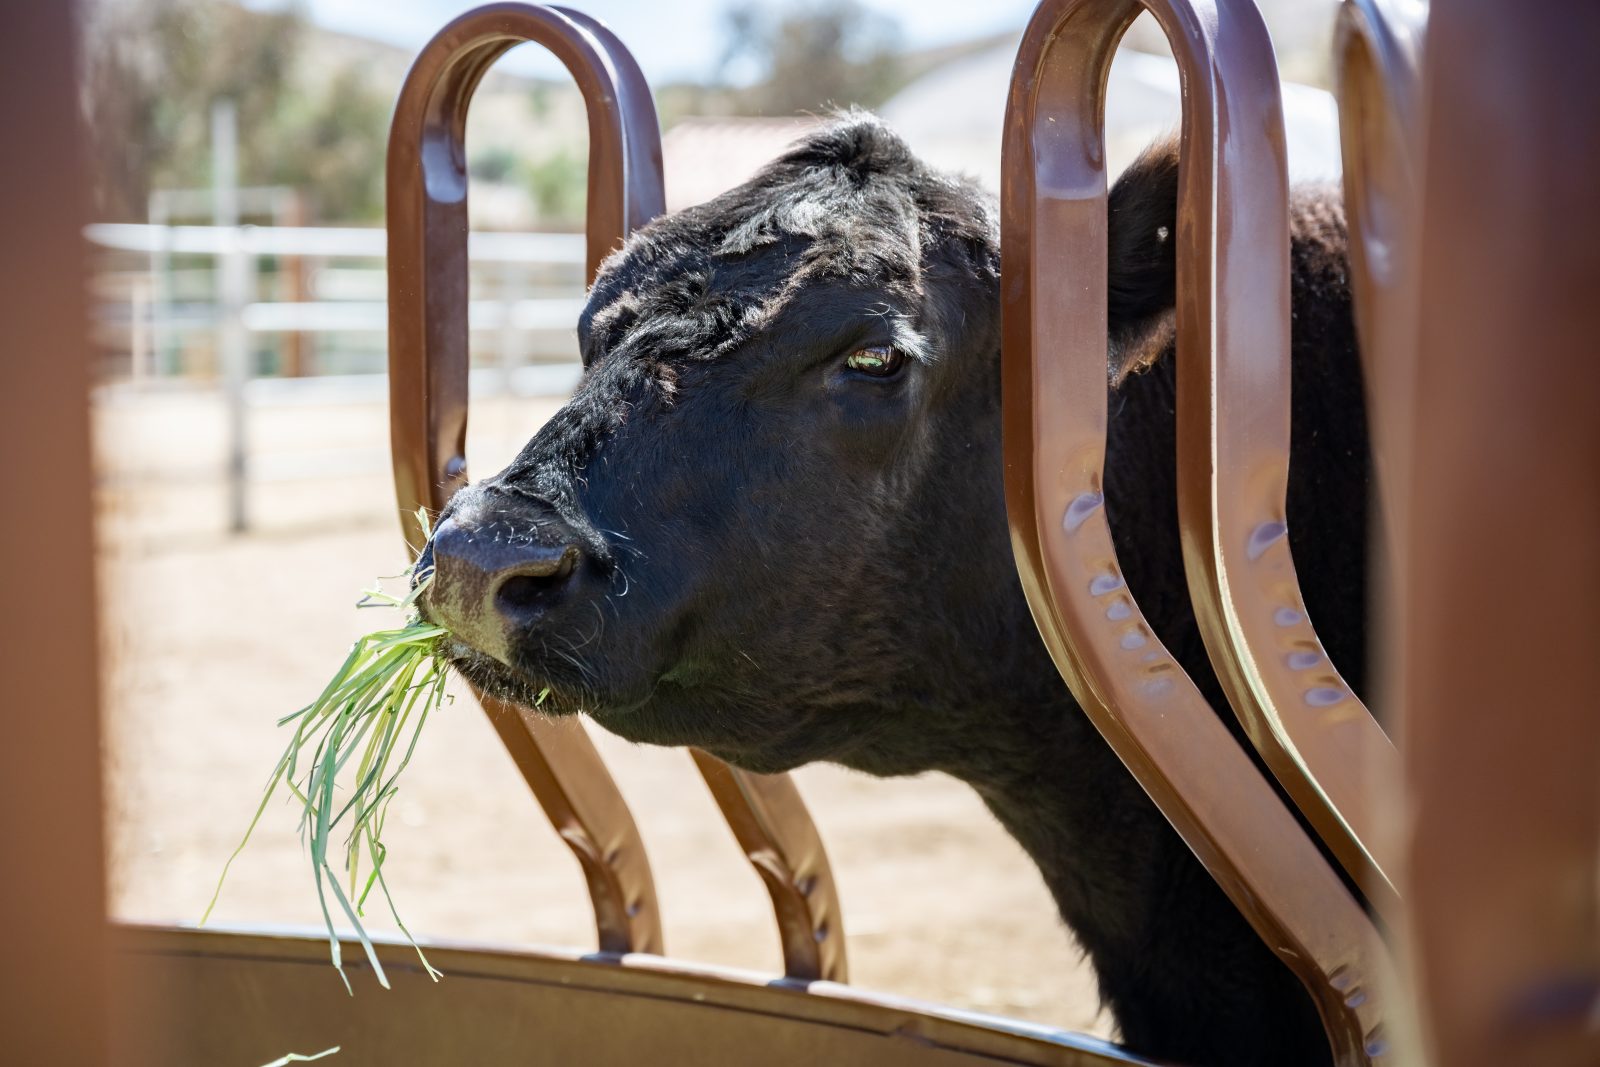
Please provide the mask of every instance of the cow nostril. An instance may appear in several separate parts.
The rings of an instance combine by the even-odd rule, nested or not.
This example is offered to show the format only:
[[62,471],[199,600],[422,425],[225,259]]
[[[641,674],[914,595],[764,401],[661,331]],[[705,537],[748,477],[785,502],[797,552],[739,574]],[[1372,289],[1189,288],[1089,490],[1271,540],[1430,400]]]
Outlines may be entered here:
[[575,569],[578,555],[576,547],[568,546],[559,559],[516,568],[501,578],[494,588],[493,598],[496,611],[515,622],[542,609],[565,585]]

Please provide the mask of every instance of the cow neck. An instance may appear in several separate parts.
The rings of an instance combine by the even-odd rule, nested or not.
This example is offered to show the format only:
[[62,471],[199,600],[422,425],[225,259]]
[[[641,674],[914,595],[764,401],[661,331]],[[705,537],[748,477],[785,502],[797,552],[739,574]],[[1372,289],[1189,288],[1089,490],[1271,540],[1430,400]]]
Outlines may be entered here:
[[1075,703],[1067,701],[1016,709],[988,720],[987,743],[981,753],[946,769],[970,785],[1037,865],[1063,916],[1093,955],[1136,933],[1126,928],[1128,900],[1151,900],[1151,878],[1181,862],[1188,852],[1162,816]]

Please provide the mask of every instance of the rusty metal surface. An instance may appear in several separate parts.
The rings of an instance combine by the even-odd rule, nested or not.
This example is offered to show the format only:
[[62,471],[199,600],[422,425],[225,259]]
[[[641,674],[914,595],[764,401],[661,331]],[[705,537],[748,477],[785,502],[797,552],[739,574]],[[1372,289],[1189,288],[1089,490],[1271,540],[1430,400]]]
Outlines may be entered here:
[[[388,176],[390,312],[391,429],[397,493],[408,541],[418,547],[421,533],[412,514],[420,504],[437,511],[466,480],[467,369],[465,114],[478,81],[494,59],[520,40],[536,40],[558,56],[574,77],[589,107],[588,276],[592,279],[601,261],[631,231],[663,211],[659,129],[648,85],[624,46],[603,24],[573,9],[504,3],[473,10],[451,23],[422,51],[403,88],[392,129]],[[661,952],[660,920],[647,859],[632,816],[583,727],[577,720],[552,720],[479,695],[492,722],[553,823],[580,860],[594,901],[603,950]],[[693,757],[726,819],[772,896],[788,976],[844,980],[846,969],[842,916],[825,850],[799,794],[787,776],[753,776],[696,751]]]
[[695,761],[738,842],[769,891],[778,923],[787,977],[809,980],[848,981],[842,912],[823,843],[791,778],[786,774],[762,775],[738,771],[703,751],[691,750]]
[[446,976],[436,984],[421,973],[407,944],[379,943],[376,948],[394,988],[386,992],[367,982],[364,959],[350,966],[358,995],[348,998],[328,970],[326,940],[242,930],[223,932],[124,926],[114,929],[118,983],[131,991],[113,1018],[114,1062],[125,1067],[265,1063],[291,1051],[306,1054],[341,1045],[332,1062],[342,1064],[640,1064],[681,1067],[759,1062],[770,1067],[852,1063],[877,1067],[964,1067],[982,1064],[1089,1067],[1148,1063],[1101,1041],[1040,1026],[867,993],[834,983],[772,982],[768,976],[637,955],[596,959],[556,951],[514,952],[455,946],[429,946],[429,955]]
[[1385,423],[1406,431],[1388,442],[1405,484],[1391,593],[1398,618],[1387,645],[1407,770],[1406,927],[1428,1061],[1451,1067],[1575,1067],[1600,1063],[1600,616],[1600,362],[1598,358],[1600,265],[1600,73],[1592,49],[1600,34],[1600,8],[1592,4],[1511,5],[1483,0],[1453,0],[1432,9],[1424,61],[1420,217],[1414,254],[1415,332],[1375,353],[1378,370],[1414,381]]
[[87,220],[86,155],[81,142],[77,35],[81,4],[60,2],[8,6],[0,46],[0,136],[9,147],[0,172],[0,317],[5,335],[0,347],[0,455],[0,490],[7,507],[0,529],[8,610],[0,618],[0,668],[7,679],[0,714],[0,932],[7,969],[0,986],[0,1061],[10,1064],[99,1064],[106,1057],[107,965],[99,722],[99,683],[89,404],[90,367],[83,226]]
[[[1117,41],[1141,7],[1130,0],[1046,0],[1036,12],[1022,40],[1008,103],[1002,185],[1003,361],[1007,500],[1019,570],[1041,632],[1079,703],[1254,927],[1306,984],[1326,1023],[1339,1064],[1364,1063],[1387,1048],[1382,1000],[1373,993],[1389,974],[1388,956],[1368,917],[1150,628],[1122,580],[1103,503],[1106,408],[1106,188],[1102,121],[1107,70]],[[1213,327],[1205,304],[1237,258],[1261,257],[1279,277],[1263,279],[1263,292],[1222,291],[1225,312],[1287,297],[1287,233],[1273,218],[1286,209],[1280,140],[1259,133],[1276,109],[1276,74],[1257,12],[1246,2],[1149,3],[1173,45],[1184,77],[1185,107],[1179,241],[1180,349]],[[1282,499],[1281,476],[1271,465],[1287,452],[1286,431],[1280,448],[1271,437],[1249,487],[1258,508]],[[1263,346],[1288,345],[1270,322],[1255,325]],[[1284,632],[1314,642],[1302,613]],[[1264,142],[1268,158],[1242,153],[1242,141]],[[1276,574],[1292,576],[1284,555]]]

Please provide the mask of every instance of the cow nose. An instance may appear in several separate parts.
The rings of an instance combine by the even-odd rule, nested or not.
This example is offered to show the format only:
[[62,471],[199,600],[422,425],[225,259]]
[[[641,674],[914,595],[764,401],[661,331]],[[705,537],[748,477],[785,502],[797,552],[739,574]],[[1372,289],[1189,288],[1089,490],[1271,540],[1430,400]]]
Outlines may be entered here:
[[537,621],[562,592],[583,558],[575,539],[558,537],[555,544],[498,536],[506,528],[469,526],[450,517],[439,523],[430,542],[434,581],[424,596],[430,618],[450,629],[456,638],[503,662],[510,662],[511,634]]

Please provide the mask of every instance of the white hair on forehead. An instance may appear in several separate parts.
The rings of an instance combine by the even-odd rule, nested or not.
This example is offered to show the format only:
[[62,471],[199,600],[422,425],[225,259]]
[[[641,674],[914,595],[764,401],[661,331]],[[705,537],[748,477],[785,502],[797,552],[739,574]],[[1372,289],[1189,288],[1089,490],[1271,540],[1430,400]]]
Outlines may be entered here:
[[894,346],[908,356],[922,363],[932,362],[934,351],[933,347],[928,339],[912,322],[909,317],[897,312],[891,315],[891,336]]

